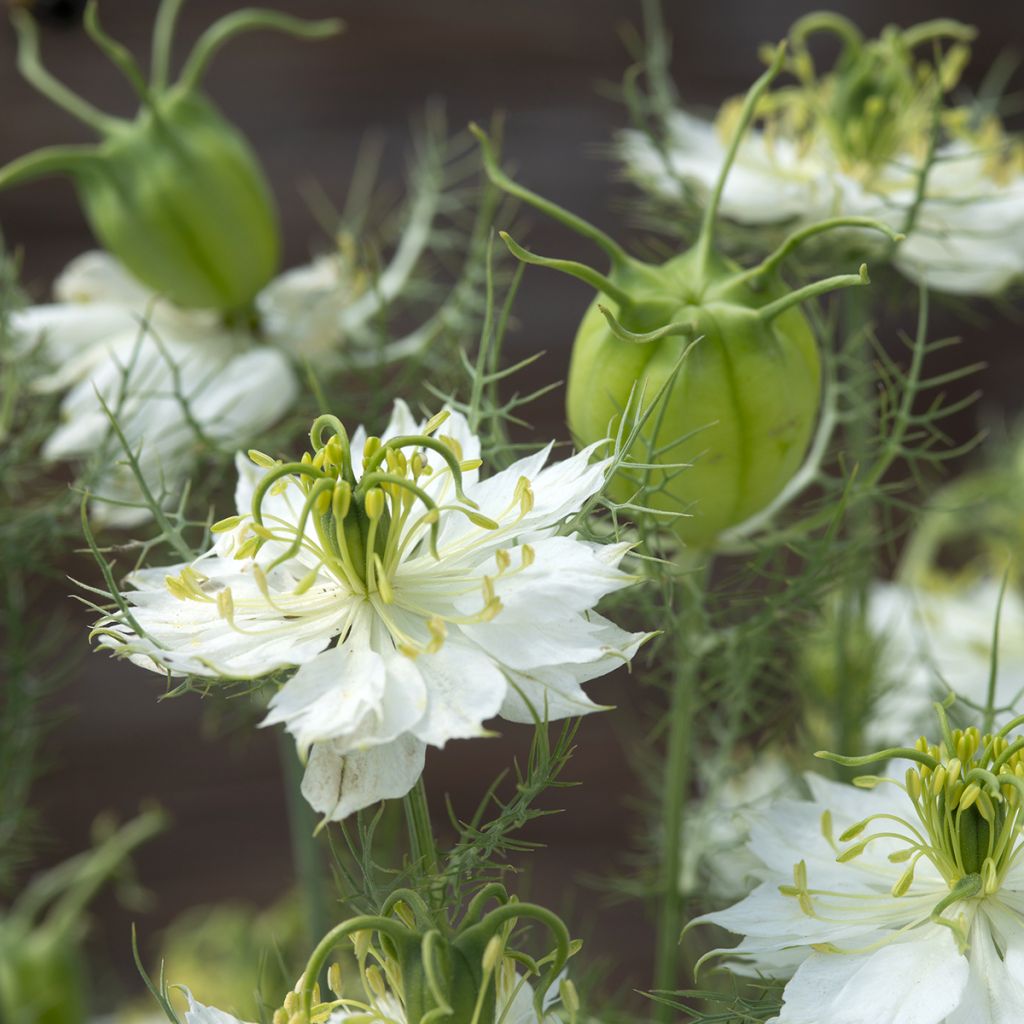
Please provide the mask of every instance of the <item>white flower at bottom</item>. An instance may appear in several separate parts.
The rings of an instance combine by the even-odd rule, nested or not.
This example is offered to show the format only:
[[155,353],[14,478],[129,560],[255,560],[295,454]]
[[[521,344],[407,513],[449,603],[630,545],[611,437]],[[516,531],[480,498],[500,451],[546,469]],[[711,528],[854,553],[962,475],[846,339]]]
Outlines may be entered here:
[[[337,419],[321,416],[312,430],[315,452],[285,465],[257,455],[261,468],[239,456],[238,515],[220,524],[216,545],[192,564],[142,570],[130,575],[133,625],[125,615],[101,623],[102,643],[149,669],[214,678],[255,678],[293,665],[300,668],[272,699],[265,724],[283,723],[309,758],[302,790],[311,804],[328,818],[339,819],[378,800],[406,794],[421,773],[426,746],[484,734],[483,722],[497,715],[520,723],[585,714],[597,708],[580,685],[628,662],[647,635],[627,633],[592,610],[602,597],[634,581],[617,567],[629,545],[597,545],[557,531],[604,483],[609,461],[592,462],[593,448],[548,466],[550,447],[485,480],[478,480],[479,444],[461,414],[443,414],[419,425],[400,401],[383,436],[367,438],[362,428],[349,440]],[[325,443],[320,436],[328,424],[333,434]]]
[[62,421],[42,448],[47,459],[99,459],[98,476],[90,482],[96,519],[124,527],[148,520],[150,514],[120,443],[113,436],[104,402],[116,419],[130,449],[139,456],[141,474],[155,497],[174,500],[204,442],[231,447],[273,424],[288,410],[299,392],[291,362],[276,348],[257,344],[251,330],[226,326],[214,312],[180,309],[152,294],[108,254],[96,250],[77,257],[55,283],[56,303],[30,307],[11,315],[11,330],[20,349],[37,347],[52,371],[34,381],[35,390],[47,393],[68,390],[61,404]]
[[865,780],[866,790],[808,775],[812,800],[781,800],[754,817],[749,848],[762,862],[760,886],[734,907],[699,918],[745,936],[735,949],[718,951],[738,958],[740,968],[788,978],[776,1024],[1002,1024],[1018,1021],[1024,1004],[1024,864],[1021,860],[1021,814],[1024,771],[1019,742],[1001,734],[983,738],[973,729],[949,734],[950,748],[919,743],[913,751],[899,752],[915,760],[903,783],[895,779]]

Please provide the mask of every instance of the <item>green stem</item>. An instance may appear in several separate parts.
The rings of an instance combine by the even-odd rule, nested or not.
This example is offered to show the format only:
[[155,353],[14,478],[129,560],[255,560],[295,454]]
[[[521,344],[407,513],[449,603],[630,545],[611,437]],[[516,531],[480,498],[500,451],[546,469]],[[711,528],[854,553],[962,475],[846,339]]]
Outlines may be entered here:
[[726,182],[736,157],[742,139],[755,115],[757,103],[782,68],[785,55],[785,43],[777,46],[770,66],[756,81],[746,95],[736,127],[712,193],[706,205],[696,246],[697,252],[697,270],[700,281],[705,279],[713,241],[715,222]]
[[439,874],[439,857],[431,823],[430,811],[422,775],[414,787],[403,799],[408,831],[411,857],[415,865],[427,876],[431,879],[431,902],[435,909],[439,909],[437,904],[442,893],[434,882]]
[[[695,704],[694,695],[700,664],[695,637],[703,620],[703,607],[711,558],[707,556],[708,561],[689,578],[687,591],[680,595],[684,604],[682,618],[677,629],[678,645],[676,660],[677,668],[672,690],[663,788],[661,870],[659,890],[660,905],[657,928],[654,985],[656,991],[671,992],[679,988],[680,938],[685,914],[685,900],[680,888],[681,867],[685,841],[685,808],[689,792]],[[668,1005],[657,1004],[653,1018],[660,1024],[676,1021],[676,1011]]]
[[279,732],[279,750],[285,781],[288,820],[295,870],[304,904],[309,943],[315,942],[331,928],[326,871],[320,848],[314,836],[318,822],[314,813],[301,793],[302,769],[293,742],[285,732]]
[[[873,501],[855,503],[849,512],[848,527],[856,555],[854,563],[847,568],[839,597],[836,637],[836,678],[835,706],[837,729],[834,737],[835,749],[842,751],[856,750],[859,745],[872,697],[873,672],[865,671],[863,655],[859,649],[863,642],[868,591],[876,570],[876,539],[880,533]],[[853,349],[858,380],[853,382],[870,408],[876,383],[872,351],[865,336],[865,327],[870,315],[865,291],[854,290],[842,295],[840,311],[844,347]],[[849,424],[847,432],[849,449],[857,463],[867,464],[872,443],[870,424],[861,416]]]

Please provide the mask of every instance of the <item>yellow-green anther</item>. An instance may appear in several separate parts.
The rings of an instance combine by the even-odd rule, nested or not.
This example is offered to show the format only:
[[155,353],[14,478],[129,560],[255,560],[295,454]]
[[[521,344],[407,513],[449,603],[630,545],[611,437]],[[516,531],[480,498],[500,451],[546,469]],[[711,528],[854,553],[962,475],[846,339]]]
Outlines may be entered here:
[[240,515],[234,515],[223,519],[213,524],[210,528],[212,533],[220,533],[230,531],[239,525],[242,521],[244,517]]
[[905,777],[907,793],[914,802],[918,802],[921,798],[922,792],[921,777],[918,769],[914,768],[908,768]]
[[343,993],[343,980],[340,965],[335,961],[328,970],[327,979],[328,986],[335,995],[340,998]]
[[314,568],[302,578],[293,590],[293,594],[298,596],[304,594],[313,586],[317,579],[319,574],[319,568]]
[[352,497],[352,485],[346,480],[341,480],[335,485],[332,495],[332,512],[336,520],[340,523],[345,520],[349,513]]
[[961,810],[967,810],[976,802],[981,793],[981,788],[975,783],[970,783],[965,788],[963,793],[960,798],[958,805]]
[[945,764],[940,764],[935,770],[930,781],[932,795],[936,796],[942,794],[945,788],[945,784],[947,779],[947,769]]
[[865,819],[851,826],[840,835],[839,841],[845,843],[855,838],[862,833],[869,823],[871,819]]
[[860,856],[864,851],[868,844],[868,839],[850,847],[839,854],[836,858],[837,863],[846,863]]
[[234,558],[240,560],[249,558],[255,555],[259,549],[261,542],[259,538],[255,537],[250,537],[239,546],[234,553]]
[[364,465],[368,464],[371,459],[381,450],[382,444],[381,438],[376,436],[368,436],[364,444],[363,455]]
[[976,803],[977,809],[983,819],[987,822],[991,823],[995,821],[996,817],[996,812],[991,798],[988,793],[982,790],[979,793]]
[[494,935],[488,942],[483,953],[482,962],[483,971],[487,974],[492,973],[500,963],[503,955],[504,945],[502,940],[498,935]]
[[262,468],[271,468],[278,462],[267,454],[255,449],[251,449],[246,453],[251,462]]
[[374,577],[378,591],[385,604],[391,604],[394,600],[394,593],[387,575],[381,558],[379,554],[374,552],[372,556],[375,572]]
[[899,897],[905,894],[908,890],[913,882],[917,861],[915,858],[892,887],[891,892],[894,897]]
[[423,429],[424,435],[432,435],[450,416],[450,410],[445,409],[440,411],[429,419]]
[[364,499],[364,509],[367,516],[371,521],[379,520],[385,511],[386,503],[384,492],[378,487],[374,487],[366,492]]
[[499,529],[499,524],[491,518],[470,509],[463,512],[473,524],[487,530],[495,530]]
[[269,529],[260,523],[251,523],[251,529],[254,534],[264,540],[273,541],[275,538],[274,532]]
[[332,502],[332,492],[327,490],[323,490],[316,494],[313,503],[313,510],[319,516],[324,516],[330,511]]

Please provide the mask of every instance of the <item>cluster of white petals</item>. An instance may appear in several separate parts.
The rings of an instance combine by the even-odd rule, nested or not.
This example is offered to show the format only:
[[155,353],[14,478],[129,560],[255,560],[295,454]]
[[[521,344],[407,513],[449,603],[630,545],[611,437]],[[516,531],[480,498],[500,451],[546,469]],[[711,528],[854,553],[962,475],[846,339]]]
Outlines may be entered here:
[[[887,162],[867,179],[849,172],[824,137],[810,145],[756,129],[746,133],[724,187],[720,214],[744,226],[784,225],[798,227],[835,216],[867,216],[908,235],[897,247],[893,262],[905,276],[936,290],[969,295],[994,295],[1024,277],[1024,171],[993,174],[990,151],[958,141],[938,147],[918,201],[921,160],[908,153]],[[619,153],[633,181],[662,200],[678,202],[691,191],[700,202],[713,189],[724,164],[727,147],[713,123],[676,109],[664,119],[665,138],[660,144],[644,132],[628,131],[620,136]]]
[[[783,799],[751,816],[749,850],[758,858],[760,883],[744,900],[725,910],[705,915],[694,923],[712,923],[744,937],[737,947],[726,951],[737,970],[788,979],[780,1012],[769,1024],[1009,1024],[1019,1020],[1024,1001],[1024,861],[1013,855],[998,887],[946,905],[952,888],[927,855],[914,858],[909,886],[907,851],[922,840],[908,794],[890,784],[867,790],[807,775],[812,799]],[[882,836],[866,844],[853,858],[844,855],[835,837],[873,817]],[[1020,853],[1020,834],[1014,832],[1009,853]]]
[[[549,465],[550,446],[483,481],[479,477],[479,442],[460,413],[448,414],[437,448],[413,445],[431,426],[416,422],[405,404],[397,401],[391,421],[378,440],[359,430],[351,438],[351,452],[388,452],[392,469],[403,465],[433,509],[392,483],[386,543],[372,532],[355,567],[345,533],[325,535],[303,487],[304,476],[238,456],[237,514],[209,550],[191,564],[140,570],[128,577],[135,629],[124,617],[104,624],[102,643],[150,670],[212,678],[252,678],[297,665],[299,669],[272,699],[265,724],[283,723],[308,759],[302,792],[328,818],[339,819],[371,803],[407,793],[421,774],[426,746],[485,734],[484,722],[497,715],[519,723],[584,714],[597,708],[580,685],[628,662],[647,635],[627,633],[592,610],[602,597],[634,582],[617,566],[629,547],[624,544],[598,545],[558,530],[604,483],[609,460],[594,460],[596,446]],[[462,498],[450,464],[455,452],[461,462]],[[370,483],[362,466],[353,465],[356,483]],[[345,511],[333,521],[340,532]]]
[[38,392],[66,392],[61,405],[62,421],[44,444],[45,459],[101,460],[90,486],[94,498],[92,511],[99,521],[126,527],[148,519],[150,514],[121,442],[112,434],[109,414],[115,416],[128,448],[136,455],[145,484],[156,497],[174,501],[205,443],[233,449],[278,420],[298,397],[298,381],[289,358],[278,348],[260,344],[248,328],[226,326],[215,312],[180,309],[152,294],[107,253],[92,251],[75,259],[54,284],[56,303],[29,307],[11,314],[11,328],[20,349],[37,348],[50,371],[33,381]]

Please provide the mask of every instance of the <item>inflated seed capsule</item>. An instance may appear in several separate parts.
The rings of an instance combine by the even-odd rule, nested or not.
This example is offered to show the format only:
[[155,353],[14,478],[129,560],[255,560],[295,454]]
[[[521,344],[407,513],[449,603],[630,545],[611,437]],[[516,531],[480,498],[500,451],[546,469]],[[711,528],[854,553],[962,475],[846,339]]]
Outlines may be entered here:
[[203,34],[185,62],[179,80],[170,86],[167,80],[174,17],[179,4],[165,0],[157,14],[152,72],[148,82],[128,50],[105,34],[98,22],[95,3],[87,9],[85,23],[89,35],[127,78],[141,101],[134,121],[105,114],[54,79],[40,64],[38,31],[28,11],[15,9],[11,16],[18,35],[18,65],[24,77],[41,92],[101,136],[95,145],[57,146],[36,151],[0,168],[0,188],[54,174],[67,174],[74,183],[82,209],[97,240],[143,283],[179,306],[242,313],[277,270],[280,242],[272,198],[258,161],[242,134],[201,94],[200,87],[211,58],[231,37],[252,28],[269,28],[308,38],[321,38],[339,31],[339,21],[306,22],[274,11],[239,11],[218,21]]
[[781,68],[783,47],[779,47],[769,71],[752,87],[695,246],[661,264],[638,261],[598,228],[513,182],[499,167],[486,135],[471,125],[483,147],[484,164],[493,183],[549,215],[600,247],[612,263],[608,274],[576,262],[539,257],[521,248],[504,232],[501,236],[517,259],[569,273],[598,291],[576,332],[569,372],[567,402],[568,423],[579,445],[615,437],[624,415],[638,419],[656,401],[664,403],[642,425],[634,459],[656,467],[631,473],[625,464],[609,484],[612,498],[625,502],[644,486],[643,504],[668,514],[678,538],[691,547],[710,548],[721,533],[762,511],[778,496],[804,460],[818,417],[821,393],[821,367],[816,338],[799,304],[826,291],[868,283],[866,268],[790,291],[777,274],[779,264],[803,239],[833,227],[854,225],[881,230],[895,237],[889,228],[867,218],[836,218],[795,234],[759,266],[747,271],[712,248],[719,198],[743,131],[751,121],[758,99]]

